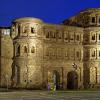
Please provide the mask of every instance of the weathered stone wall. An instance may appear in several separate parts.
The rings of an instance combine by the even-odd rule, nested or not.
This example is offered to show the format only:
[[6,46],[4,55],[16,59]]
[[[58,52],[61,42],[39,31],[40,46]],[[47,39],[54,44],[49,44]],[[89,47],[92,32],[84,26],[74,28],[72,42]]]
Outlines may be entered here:
[[78,15],[71,18],[63,23],[66,25],[47,24],[40,20],[41,19],[27,17],[25,18],[21,18],[17,19],[12,22],[11,30],[11,34],[10,36],[10,32],[7,32],[7,30],[8,29],[10,30],[10,28],[3,28],[0,29],[1,36],[1,46],[0,44],[1,50],[1,63],[0,70],[1,70],[0,74],[1,78],[0,79],[0,83],[2,87],[7,86],[7,82],[11,87],[18,88],[33,88],[38,89],[43,88],[47,88],[48,83],[54,83],[54,75],[58,76],[58,80],[57,88],[61,88],[66,89],[68,88],[68,78],[69,73],[74,73],[71,75],[76,75],[73,80],[77,81],[78,86],[75,87],[80,88],[85,88],[96,87],[96,85],[100,85],[99,73],[100,71],[99,65],[100,65],[99,61],[100,59],[100,47],[99,49],[100,41],[100,28],[99,30],[100,20],[99,16],[100,14],[100,9],[88,9],[88,10],[80,12]]
[[[67,87],[67,76],[68,72],[75,71],[77,72],[78,76],[78,88],[82,88],[83,86],[83,44],[82,46],[83,40],[83,29],[81,28],[65,26],[57,25],[53,25],[47,24],[45,25],[44,26],[44,34],[43,51],[44,51],[43,56],[43,66],[44,84],[42,84],[46,86],[43,87],[46,87],[47,82],[48,84],[48,72],[52,72],[51,73],[56,70],[60,75],[60,85],[63,85],[63,87],[61,88],[66,89]],[[72,65],[75,64],[77,65],[77,70],[74,69]]]
[[[14,27],[13,33],[12,31],[12,35],[14,46],[14,55],[13,70],[14,70],[12,75],[12,79],[14,82],[13,87],[30,88],[41,88],[42,86],[42,75],[41,68],[42,70],[41,66],[42,52],[43,52],[41,44],[42,39],[41,36],[43,34],[42,29],[42,24],[41,26],[42,21],[34,18],[23,18],[21,19],[15,20],[15,22],[12,27],[13,29]],[[16,68],[17,66],[17,70]]]
[[84,67],[84,86],[87,87],[96,87],[94,86],[98,84],[99,86],[100,82],[99,77],[100,76],[99,72],[100,74],[99,70],[100,71],[99,65],[100,65],[99,61],[100,59],[100,46],[99,48],[100,42],[100,31],[99,27],[88,27],[90,28],[85,28],[84,33],[84,64],[85,62]]
[[[5,29],[1,29],[1,34],[0,32],[1,36],[1,84],[0,82],[1,87],[3,87],[7,86],[8,83],[9,87],[11,85],[11,81],[12,67],[11,68],[12,64],[13,52],[13,43],[10,36],[10,29],[6,29],[4,28]],[[8,34],[7,31],[7,30],[8,30]]]

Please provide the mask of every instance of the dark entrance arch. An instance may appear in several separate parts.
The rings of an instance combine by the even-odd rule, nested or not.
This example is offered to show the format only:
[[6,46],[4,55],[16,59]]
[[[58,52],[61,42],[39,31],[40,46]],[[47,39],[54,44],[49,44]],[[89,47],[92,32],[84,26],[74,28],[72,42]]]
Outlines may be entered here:
[[77,89],[78,87],[78,74],[74,71],[70,71],[72,72],[68,72],[67,77],[67,89]]
[[53,72],[54,78],[54,84],[56,85],[56,89],[60,89],[60,76],[59,71],[58,73],[55,69]]

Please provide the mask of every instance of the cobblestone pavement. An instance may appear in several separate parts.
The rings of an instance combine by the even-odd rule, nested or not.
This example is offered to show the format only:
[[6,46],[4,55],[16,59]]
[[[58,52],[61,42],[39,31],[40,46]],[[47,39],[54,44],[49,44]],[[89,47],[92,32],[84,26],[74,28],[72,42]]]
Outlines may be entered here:
[[0,100],[100,100],[100,91],[63,91],[57,92],[59,91],[55,92],[41,91],[15,91],[17,92],[13,91],[15,92],[0,92]]

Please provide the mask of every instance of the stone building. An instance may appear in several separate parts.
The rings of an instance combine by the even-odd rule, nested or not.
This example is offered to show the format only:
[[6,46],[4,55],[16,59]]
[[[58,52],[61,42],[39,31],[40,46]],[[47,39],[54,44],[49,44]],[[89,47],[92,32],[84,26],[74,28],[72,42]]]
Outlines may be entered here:
[[0,86],[2,87],[6,87],[7,85],[12,88],[25,88],[42,89],[46,89],[48,84],[51,86],[55,84],[57,89],[71,89],[90,88],[94,88],[99,87],[100,83],[100,46],[99,48],[100,42],[100,9],[98,8],[90,8],[92,9],[87,9],[84,11],[82,11],[78,14],[77,15],[63,21],[62,24],[57,25],[55,24],[51,24],[45,23],[41,20],[36,18],[27,17],[23,18],[19,18],[13,21],[11,26],[9,27],[0,27]]

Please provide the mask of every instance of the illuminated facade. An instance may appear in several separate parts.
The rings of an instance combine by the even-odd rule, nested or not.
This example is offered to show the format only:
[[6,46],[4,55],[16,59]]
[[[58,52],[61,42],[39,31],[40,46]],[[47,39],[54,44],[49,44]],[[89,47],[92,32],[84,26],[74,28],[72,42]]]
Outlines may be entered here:
[[0,51],[1,56],[0,69],[0,83],[1,87],[5,87],[5,86],[9,85],[9,87],[18,88],[24,88],[43,89],[47,88],[48,83],[51,86],[55,84],[57,89],[68,89],[89,88],[94,88],[99,87],[100,81],[100,67],[99,69],[100,63],[100,46],[99,48],[100,42],[100,10],[99,8],[95,9],[94,8],[92,9],[88,9],[79,13],[79,14],[64,21],[63,20],[63,24],[58,25],[45,23],[41,20],[36,18],[24,17],[26,18],[20,18],[13,21],[11,27],[1,27],[0,30],[1,35],[0,33],[1,38],[0,39],[1,43],[0,47],[1,53]]

